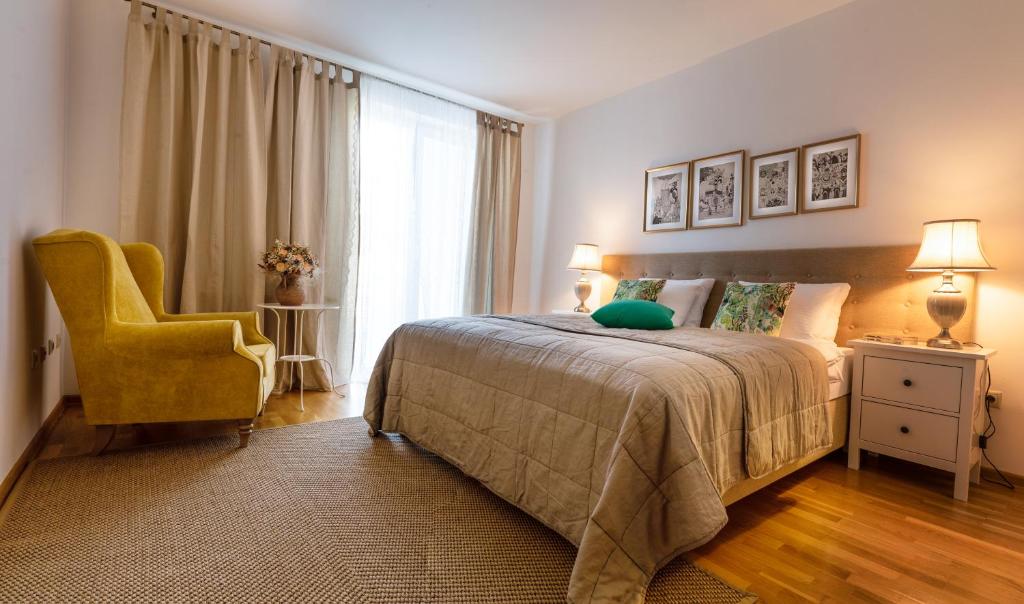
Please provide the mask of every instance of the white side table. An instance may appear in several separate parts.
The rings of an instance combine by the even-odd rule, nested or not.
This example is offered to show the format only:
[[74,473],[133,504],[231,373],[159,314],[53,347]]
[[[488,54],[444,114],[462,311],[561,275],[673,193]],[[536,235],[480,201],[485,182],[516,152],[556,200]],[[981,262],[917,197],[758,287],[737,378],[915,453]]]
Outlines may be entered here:
[[[304,411],[304,387],[303,382],[304,374],[303,363],[315,361],[325,363],[330,371],[330,381],[333,392],[334,384],[333,367],[329,360],[320,356],[319,339],[321,319],[324,312],[340,310],[340,305],[324,304],[304,304],[296,306],[287,306],[276,303],[265,303],[257,305],[259,308],[272,311],[275,315],[277,324],[275,342],[275,348],[281,353],[277,361],[289,364],[289,381],[293,381],[295,368],[298,365],[300,381],[300,410]],[[315,313],[316,326],[315,330],[316,338],[314,345],[315,355],[303,354],[303,326],[306,313]],[[286,354],[281,342],[286,343],[287,333],[287,320],[289,311],[295,313],[294,329],[291,353]],[[285,338],[282,341],[282,332]]]
[[914,345],[890,344],[853,339],[846,344],[855,348],[848,455],[848,468],[856,470],[860,467],[860,450],[868,450],[955,473],[954,498],[967,502],[970,482],[979,482],[982,455],[978,436],[984,432],[986,424],[985,400],[987,362],[997,350],[983,348],[945,349]]

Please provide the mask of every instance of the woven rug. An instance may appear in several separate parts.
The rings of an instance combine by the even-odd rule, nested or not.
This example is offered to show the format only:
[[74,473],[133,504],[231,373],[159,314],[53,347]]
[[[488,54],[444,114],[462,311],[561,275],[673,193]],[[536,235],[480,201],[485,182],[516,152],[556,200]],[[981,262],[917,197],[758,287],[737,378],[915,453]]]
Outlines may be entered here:
[[[356,418],[256,432],[248,449],[236,449],[237,438],[222,437],[84,457],[36,462],[21,484],[0,525],[0,602],[144,602],[148,601],[457,603],[462,602],[564,602],[576,549],[569,543],[440,459],[397,436],[368,438],[363,420]],[[648,592],[648,602],[680,603],[749,602],[755,599],[680,558],[658,573]]]

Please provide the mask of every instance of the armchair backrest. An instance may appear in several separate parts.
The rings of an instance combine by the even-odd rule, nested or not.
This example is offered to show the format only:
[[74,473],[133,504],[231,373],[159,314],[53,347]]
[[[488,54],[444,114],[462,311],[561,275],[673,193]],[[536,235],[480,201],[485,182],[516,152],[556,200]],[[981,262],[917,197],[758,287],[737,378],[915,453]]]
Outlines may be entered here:
[[165,269],[162,254],[153,244],[141,243],[134,243],[122,244],[121,247],[129,267],[139,288],[152,312],[158,321],[163,320],[165,314],[164,297],[164,279]]
[[113,321],[132,323],[149,323],[157,321],[135,280],[120,246],[110,238],[100,234],[82,230],[60,229],[32,240],[35,251],[73,341],[101,337],[108,324]]

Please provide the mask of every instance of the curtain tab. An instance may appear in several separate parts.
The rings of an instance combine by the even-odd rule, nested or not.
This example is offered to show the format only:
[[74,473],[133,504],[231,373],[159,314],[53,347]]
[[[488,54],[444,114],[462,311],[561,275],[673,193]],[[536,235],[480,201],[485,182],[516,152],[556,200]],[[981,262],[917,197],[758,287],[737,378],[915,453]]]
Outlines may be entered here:
[[138,18],[141,16],[141,0],[131,0],[129,16],[131,17]]
[[186,16],[181,14],[169,13],[169,17],[165,14],[163,18],[158,18],[157,22],[162,24],[166,27],[168,32],[178,35],[181,35],[188,32],[188,20]]
[[477,123],[482,126],[489,129],[496,129],[513,135],[517,135],[522,132],[523,124],[514,121],[509,119],[489,114],[478,110],[477,113]]
[[169,30],[179,35],[187,35],[188,31],[188,20],[183,14],[172,15],[176,18],[169,21],[168,26]]

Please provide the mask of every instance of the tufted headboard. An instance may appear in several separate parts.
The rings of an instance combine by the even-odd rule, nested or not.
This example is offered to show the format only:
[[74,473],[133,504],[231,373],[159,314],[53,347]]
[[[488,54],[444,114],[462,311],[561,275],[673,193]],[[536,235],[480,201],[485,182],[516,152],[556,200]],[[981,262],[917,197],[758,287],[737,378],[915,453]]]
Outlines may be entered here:
[[[912,262],[918,249],[917,245],[896,246],[680,253],[668,254],[610,255],[603,256],[602,270],[611,283],[601,284],[602,304],[610,300],[619,279],[644,277],[675,279],[715,278],[716,282],[704,311],[702,326],[707,327],[713,321],[728,281],[829,283],[846,282],[852,287],[842,312],[836,342],[842,345],[871,331],[909,334],[927,338],[936,334],[938,329],[928,316],[925,304],[928,294],[940,284],[940,275],[933,273],[910,273],[905,270]],[[954,281],[969,299],[967,314],[952,331],[957,339],[970,340],[973,332],[975,279],[972,274],[957,274]]]

